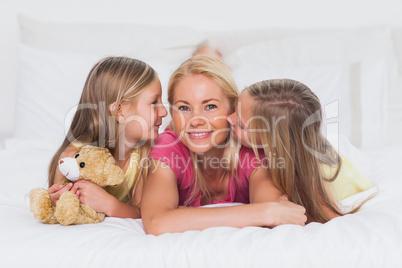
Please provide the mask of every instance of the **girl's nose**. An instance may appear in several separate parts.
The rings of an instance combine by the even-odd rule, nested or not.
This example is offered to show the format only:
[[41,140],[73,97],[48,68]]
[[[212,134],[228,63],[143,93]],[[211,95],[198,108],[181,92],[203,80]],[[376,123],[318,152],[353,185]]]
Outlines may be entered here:
[[165,107],[163,106],[162,105],[159,109],[159,116],[162,117],[166,117],[167,115],[167,111]]
[[229,124],[234,125],[234,121],[235,123],[234,118],[235,113],[230,114],[227,118],[227,122],[228,120]]

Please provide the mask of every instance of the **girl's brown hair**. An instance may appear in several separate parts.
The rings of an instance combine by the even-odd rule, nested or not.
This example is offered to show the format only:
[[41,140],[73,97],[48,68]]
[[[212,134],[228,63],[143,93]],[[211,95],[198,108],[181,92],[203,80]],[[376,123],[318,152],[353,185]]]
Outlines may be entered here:
[[[59,158],[62,153],[68,146],[74,142],[102,147],[109,149],[113,156],[118,142],[118,136],[119,127],[115,115],[120,104],[126,102],[130,102],[143,92],[151,83],[158,79],[157,73],[147,64],[139,60],[125,57],[108,57],[101,60],[94,65],[87,77],[79,103],[78,107],[64,141],[51,160],[48,173],[49,182],[49,186],[53,185]],[[145,164],[138,167],[130,198],[132,198],[140,177],[146,179],[148,171]],[[150,142],[144,142],[139,149],[140,159],[148,157],[150,150]],[[110,108],[114,102],[115,112],[110,115]]]
[[[330,219],[325,212],[324,207],[339,215],[344,215],[336,205],[324,185],[324,181],[332,181],[336,179],[342,164],[341,157],[321,133],[322,109],[319,99],[307,86],[297,81],[289,79],[272,79],[253,84],[244,90],[253,98],[255,104],[252,108],[252,119],[248,128],[258,130],[250,133],[252,144],[257,144],[257,135],[262,145],[266,158],[281,158],[285,166],[270,165],[270,170],[274,184],[283,193],[288,195],[290,200],[305,207],[307,216],[308,222],[326,222]],[[322,164],[338,167],[333,177],[325,178],[321,169]],[[269,132],[260,130],[267,130],[267,123],[271,127]],[[353,213],[360,209],[361,205],[349,213]],[[257,148],[254,149],[258,158]]]

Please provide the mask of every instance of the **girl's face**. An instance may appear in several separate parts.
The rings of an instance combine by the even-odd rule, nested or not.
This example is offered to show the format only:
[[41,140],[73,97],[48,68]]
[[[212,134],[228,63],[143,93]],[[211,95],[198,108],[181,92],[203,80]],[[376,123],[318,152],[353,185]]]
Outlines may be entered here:
[[141,140],[153,140],[157,138],[159,128],[162,123],[162,118],[167,115],[167,111],[163,105],[161,99],[161,84],[159,80],[156,80],[148,86],[149,87],[132,101],[127,103],[122,103],[121,109],[124,123],[120,122],[120,125],[124,127],[125,140],[128,144],[127,145],[131,147]]
[[[251,120],[252,120],[251,109],[255,104],[255,102],[252,98],[247,91],[243,91],[240,95],[238,105],[235,112],[228,116],[228,121],[230,122],[232,130],[236,138],[240,141],[243,146],[251,148],[252,147],[251,132],[249,128]],[[261,143],[257,133],[254,133],[257,135],[256,144],[254,145],[261,145]]]
[[191,74],[182,78],[177,84],[174,90],[173,106],[171,111],[174,127],[181,140],[192,152],[197,153],[207,152],[215,148],[223,148],[224,143],[229,134],[229,125],[227,121],[227,117],[230,113],[230,103],[228,98],[224,95],[223,91],[217,83],[212,79],[204,75],[199,74],[195,75]]

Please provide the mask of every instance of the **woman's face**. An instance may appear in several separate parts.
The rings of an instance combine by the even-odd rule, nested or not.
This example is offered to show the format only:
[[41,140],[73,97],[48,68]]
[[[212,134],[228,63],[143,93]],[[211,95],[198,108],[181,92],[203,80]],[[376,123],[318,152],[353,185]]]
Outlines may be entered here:
[[176,85],[174,92],[173,105],[171,111],[174,127],[182,142],[194,153],[203,153],[215,148],[223,148],[224,143],[229,134],[229,125],[227,121],[227,117],[231,111],[229,98],[225,96],[223,91],[217,83],[213,79],[201,74],[194,75],[190,74],[182,78]]
[[[153,140],[157,138],[159,128],[162,123],[162,118],[167,115],[167,111],[163,105],[161,99],[161,85],[159,80],[156,80],[148,86],[148,88],[132,101],[127,103],[122,103],[122,110],[124,118],[123,124],[119,125],[124,127],[125,142],[129,143],[134,143],[134,144],[140,140]],[[133,147],[128,144],[128,146]]]
[[[228,121],[230,122],[231,126],[233,132],[235,137],[240,141],[243,146],[251,148],[253,144],[251,138],[250,122],[253,119],[251,113],[251,107],[255,106],[255,102],[252,98],[247,91],[243,91],[240,95],[238,103],[235,112],[228,116]],[[257,133],[254,134],[257,134],[256,145],[261,145],[261,143]]]

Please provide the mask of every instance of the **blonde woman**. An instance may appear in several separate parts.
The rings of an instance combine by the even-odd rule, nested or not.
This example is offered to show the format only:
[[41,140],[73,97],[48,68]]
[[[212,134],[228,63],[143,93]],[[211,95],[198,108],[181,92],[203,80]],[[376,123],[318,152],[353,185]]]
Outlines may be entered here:
[[[237,88],[228,68],[219,58],[205,55],[197,55],[184,62],[173,74],[169,82],[168,93],[172,123],[157,139],[150,155],[151,161],[150,173],[144,189],[141,207],[143,223],[147,233],[157,235],[169,232],[182,232],[188,230],[202,230],[209,227],[222,226],[244,227],[249,226],[264,226],[273,227],[285,223],[304,225],[306,220],[304,208],[288,201],[286,197],[279,197],[273,202],[265,202],[270,194],[271,183],[251,149],[243,148],[239,151],[240,147],[231,136],[227,116],[233,112],[237,104],[238,98]],[[228,207],[199,207],[203,205],[235,202],[248,204]]]
[[[79,197],[81,203],[92,207],[98,212],[102,212],[109,216],[125,218],[140,218],[140,212],[138,208],[141,196],[143,181],[146,177],[148,172],[147,165],[138,165],[148,159],[151,141],[158,137],[158,129],[167,113],[161,102],[161,85],[156,72],[147,64],[139,60],[123,57],[109,57],[101,60],[94,66],[87,77],[77,111],[74,116],[71,126],[65,139],[51,161],[49,169],[49,191],[54,207],[62,193],[69,190]],[[125,173],[125,181],[120,185],[104,189],[88,181],[79,181],[72,185],[60,186],[56,184],[66,179],[57,168],[59,159],[74,156],[85,143],[109,149],[118,164]]]
[[[291,201],[301,205],[306,208],[307,222],[319,222],[324,223],[337,216],[344,215],[337,206],[336,202],[354,194],[371,188],[370,182],[362,176],[350,162],[336,151],[320,132],[322,114],[322,110],[320,102],[316,95],[305,85],[297,81],[289,79],[272,79],[253,84],[245,89],[240,96],[237,111],[230,115],[229,120],[236,136],[243,146],[253,148],[256,154],[261,148],[264,152],[264,161],[267,165],[267,175],[272,178],[271,201],[283,194],[287,195]],[[362,204],[356,208],[349,213],[357,212]]]

